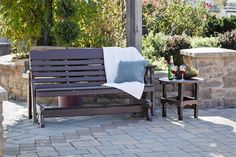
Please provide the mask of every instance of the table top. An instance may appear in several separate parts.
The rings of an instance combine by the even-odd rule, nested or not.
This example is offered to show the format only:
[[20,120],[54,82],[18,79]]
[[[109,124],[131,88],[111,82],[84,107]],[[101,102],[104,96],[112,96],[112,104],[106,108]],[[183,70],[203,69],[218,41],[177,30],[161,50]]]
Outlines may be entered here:
[[183,79],[185,80],[177,79],[169,80],[168,77],[163,77],[159,79],[160,82],[163,83],[161,82],[165,83],[180,84],[189,84],[198,83],[204,80],[204,79],[198,77],[194,77],[190,79]]

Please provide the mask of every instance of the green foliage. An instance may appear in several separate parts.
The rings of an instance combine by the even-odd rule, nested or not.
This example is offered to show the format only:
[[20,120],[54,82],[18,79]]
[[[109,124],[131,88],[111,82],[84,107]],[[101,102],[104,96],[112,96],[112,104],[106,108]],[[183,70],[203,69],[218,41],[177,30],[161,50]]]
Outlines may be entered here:
[[80,27],[80,38],[76,41],[76,46],[81,47],[92,47],[113,46],[124,46],[125,34],[125,0],[100,0],[96,1],[90,0],[87,1],[83,0],[79,0],[78,3],[79,6],[78,23]]
[[204,31],[205,29],[205,36],[209,37],[213,36],[217,36],[219,32],[220,33],[222,30],[222,28],[224,24],[223,25],[223,20],[215,15],[208,15],[208,16],[205,26]]
[[173,55],[174,63],[174,64],[179,66],[179,65],[183,64],[183,58],[180,54],[180,50],[182,49],[186,49],[191,48],[191,46],[190,42],[189,37],[188,37],[184,35],[175,35],[173,36],[169,36],[167,40],[167,43],[165,51],[161,54],[165,59],[169,61],[171,55],[172,57]]
[[218,36],[219,33],[223,33],[229,31],[230,31],[236,28],[236,16],[226,17],[218,17],[215,15],[208,15],[208,16],[205,26],[205,36],[209,37],[214,36]]
[[76,22],[77,7],[75,1],[73,0],[57,0],[56,3],[56,12],[55,10],[56,15],[55,26],[53,27],[53,31],[56,43],[59,45],[62,45],[68,47],[68,46],[72,46],[74,40],[75,41],[76,40],[79,34],[79,30],[78,25]]
[[[24,0],[1,0],[0,7],[0,35],[9,39],[14,45],[14,52],[21,54],[28,53],[30,46],[41,44],[45,44],[44,40],[46,35],[49,40],[54,38],[54,42],[48,42],[49,46],[57,45],[85,47],[117,46],[125,46],[125,0],[71,0],[30,0],[32,1]],[[28,44],[22,47],[22,43]]]
[[[150,29],[154,31],[155,33],[158,32],[164,32],[165,34],[172,35],[178,35],[185,34],[191,36],[197,36],[202,34],[203,32],[204,26],[205,24],[207,11],[206,10],[202,4],[198,6],[193,6],[189,4],[185,1],[179,0],[173,0],[168,5],[167,1],[161,5],[151,6],[151,3],[150,5],[146,5],[144,9],[144,22],[147,26],[150,32]],[[150,26],[153,25],[152,27]]]
[[236,50],[236,28],[235,30],[224,32],[226,33],[220,34],[219,35],[219,40],[222,48],[225,48],[232,49]]
[[143,53],[145,57],[149,59],[152,63],[157,63],[159,60],[159,65],[164,65],[157,68],[164,67],[165,67],[162,57],[163,58],[167,61],[169,61],[171,55],[174,59],[174,64],[179,65],[183,64],[183,59],[181,55],[180,54],[180,50],[183,49],[191,48],[190,40],[189,37],[182,35],[166,36],[162,33],[158,33],[154,34],[152,31],[148,36],[144,37],[143,42]]
[[163,34],[165,33],[159,33],[153,34],[155,33],[151,32],[147,36],[143,38],[143,48],[142,52],[145,57],[146,58],[153,64],[157,66],[157,70],[162,70],[166,69],[166,66],[164,58],[160,55],[164,50],[166,45],[167,39],[167,37]]
[[[44,13],[43,15],[44,8],[42,7],[43,3],[43,1],[33,0],[30,1],[26,0],[1,0],[0,7],[0,16],[2,24],[2,28],[0,31],[0,35],[6,38],[10,39],[16,52],[22,54],[27,53],[31,45],[36,43],[37,40],[40,36],[43,23]],[[22,47],[22,43],[26,44],[28,45],[23,46]]]
[[143,50],[142,52],[145,57],[152,61],[154,61],[160,58],[160,53],[164,51],[166,45],[167,39],[167,38],[164,33],[160,32],[160,33],[153,34],[155,33],[151,32],[147,36],[143,38]]
[[219,39],[216,37],[204,37],[206,38],[202,37],[195,37],[191,39],[191,45],[193,48],[202,47],[220,47]]

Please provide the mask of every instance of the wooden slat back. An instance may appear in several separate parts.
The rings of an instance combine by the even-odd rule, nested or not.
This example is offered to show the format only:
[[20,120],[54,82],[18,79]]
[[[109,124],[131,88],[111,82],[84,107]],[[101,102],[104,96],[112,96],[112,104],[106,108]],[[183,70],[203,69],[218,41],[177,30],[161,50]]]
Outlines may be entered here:
[[64,87],[85,87],[95,85],[100,85],[106,82],[105,70],[104,65],[103,52],[101,48],[86,48],[84,49],[60,49],[39,51],[35,50],[31,51],[29,55],[30,59],[30,69],[32,73],[32,81],[36,89],[43,88],[53,87],[57,88]]

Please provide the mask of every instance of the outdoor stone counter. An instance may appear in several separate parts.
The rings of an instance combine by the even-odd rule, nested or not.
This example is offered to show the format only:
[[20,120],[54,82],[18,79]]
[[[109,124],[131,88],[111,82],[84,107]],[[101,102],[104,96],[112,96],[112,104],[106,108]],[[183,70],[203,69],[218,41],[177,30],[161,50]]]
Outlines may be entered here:
[[192,66],[198,69],[200,73],[199,77],[201,77],[205,79],[200,86],[200,97],[202,101],[202,108],[221,108],[236,107],[236,51],[227,49],[219,48],[194,48],[192,49],[187,49],[181,50],[181,53],[184,57],[184,63]]
[[7,100],[8,97],[7,94],[6,90],[0,86],[0,157],[3,157],[4,155],[4,145],[3,130],[3,124],[2,126],[3,118],[2,114],[3,110],[2,105],[3,101]]

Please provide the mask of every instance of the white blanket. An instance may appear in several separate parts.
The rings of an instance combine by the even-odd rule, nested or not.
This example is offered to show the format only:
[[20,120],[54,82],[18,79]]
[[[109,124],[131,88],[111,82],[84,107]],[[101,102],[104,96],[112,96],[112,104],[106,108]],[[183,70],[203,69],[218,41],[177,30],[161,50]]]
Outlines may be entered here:
[[104,86],[113,87],[121,90],[133,96],[138,99],[140,99],[142,95],[144,88],[144,84],[139,82],[130,82],[118,83],[114,83],[114,81],[117,75],[118,71],[118,65],[120,61],[129,61],[144,60],[144,57],[140,54],[136,48],[132,47],[125,48],[115,47],[104,47],[103,50],[104,58],[104,62],[106,75],[107,83],[103,84]]

